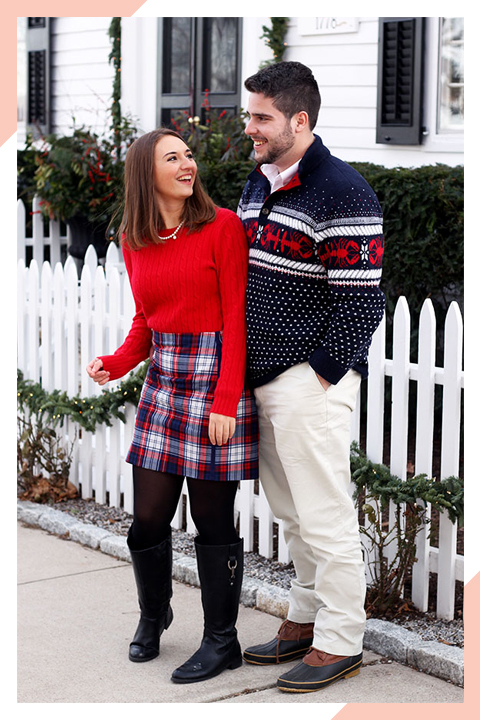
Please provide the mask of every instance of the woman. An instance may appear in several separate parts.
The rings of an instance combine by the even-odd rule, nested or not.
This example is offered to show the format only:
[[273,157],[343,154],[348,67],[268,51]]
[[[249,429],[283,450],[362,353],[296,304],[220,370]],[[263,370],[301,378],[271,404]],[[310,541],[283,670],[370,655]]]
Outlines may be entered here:
[[195,543],[205,625],[200,649],[171,676],[174,682],[196,682],[240,666],[243,661],[235,627],[243,572],[243,541],[238,537],[234,522],[234,504],[238,481],[258,478],[258,428],[253,396],[244,386],[246,357],[245,300],[248,248],[241,222],[232,211],[217,208],[202,188],[191,152],[179,134],[164,128],[142,135],[128,150],[125,166],[125,208],[119,232],[136,308],[132,326],[124,343],[113,355],[98,357],[87,366],[87,373],[99,384],[121,377],[150,355],[151,359],[138,407],[132,444],[126,460],[133,465],[134,515],[128,538],[141,612],[140,621],[128,654],[133,662],[145,662],[159,655],[159,637],[172,621],[172,560],[171,525],[186,477],[192,517],[198,532]]

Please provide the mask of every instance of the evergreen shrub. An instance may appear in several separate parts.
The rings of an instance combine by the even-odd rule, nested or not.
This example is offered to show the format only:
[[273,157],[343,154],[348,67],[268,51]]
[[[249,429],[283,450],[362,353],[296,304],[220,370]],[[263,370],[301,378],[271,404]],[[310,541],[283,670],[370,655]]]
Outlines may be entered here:
[[387,317],[392,318],[396,303],[401,294],[407,298],[412,316],[412,321],[418,321],[418,315],[425,299],[430,298],[434,304],[439,328],[443,328],[443,320],[451,300],[456,300],[463,308],[464,276],[464,207],[463,202],[464,166],[428,165],[416,168],[389,168],[369,163],[349,163],[361,173],[376,193],[383,210],[384,220],[385,250],[381,286],[387,297]]

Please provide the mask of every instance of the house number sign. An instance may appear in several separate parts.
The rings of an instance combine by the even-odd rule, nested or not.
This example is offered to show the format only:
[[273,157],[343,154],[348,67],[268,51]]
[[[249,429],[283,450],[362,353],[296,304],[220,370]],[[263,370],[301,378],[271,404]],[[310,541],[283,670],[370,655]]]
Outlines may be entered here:
[[299,35],[310,35],[333,34],[358,32],[358,18],[354,17],[299,17],[298,20]]

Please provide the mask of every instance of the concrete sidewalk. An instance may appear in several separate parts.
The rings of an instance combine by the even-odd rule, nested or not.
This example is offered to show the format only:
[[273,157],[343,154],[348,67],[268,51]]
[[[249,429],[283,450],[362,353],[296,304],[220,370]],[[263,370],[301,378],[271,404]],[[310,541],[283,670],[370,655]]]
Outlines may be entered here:
[[[173,601],[174,622],[161,638],[161,655],[156,660],[143,664],[132,664],[127,657],[128,647],[139,617],[131,563],[18,522],[18,703],[385,703],[463,703],[463,689],[452,684],[400,664],[367,650],[364,654],[364,666],[359,676],[339,682],[320,692],[303,694],[281,692],[275,686],[278,675],[291,668],[293,664],[261,668],[244,663],[242,667],[202,683],[176,685],[170,681],[171,672],[198,648],[203,624],[199,589],[175,581]],[[241,605],[237,624],[241,645],[245,647],[276,635],[279,618]]]

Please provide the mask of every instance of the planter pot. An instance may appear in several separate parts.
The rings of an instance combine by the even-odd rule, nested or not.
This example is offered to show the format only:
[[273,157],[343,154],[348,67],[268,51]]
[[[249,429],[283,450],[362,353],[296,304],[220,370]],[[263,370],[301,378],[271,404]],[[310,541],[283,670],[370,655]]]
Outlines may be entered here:
[[98,258],[103,258],[106,254],[108,243],[106,238],[107,222],[99,224],[94,224],[81,215],[71,217],[68,221],[68,225],[70,229],[71,242],[68,248],[69,254],[75,258],[83,261],[88,246],[92,244],[95,248]]

